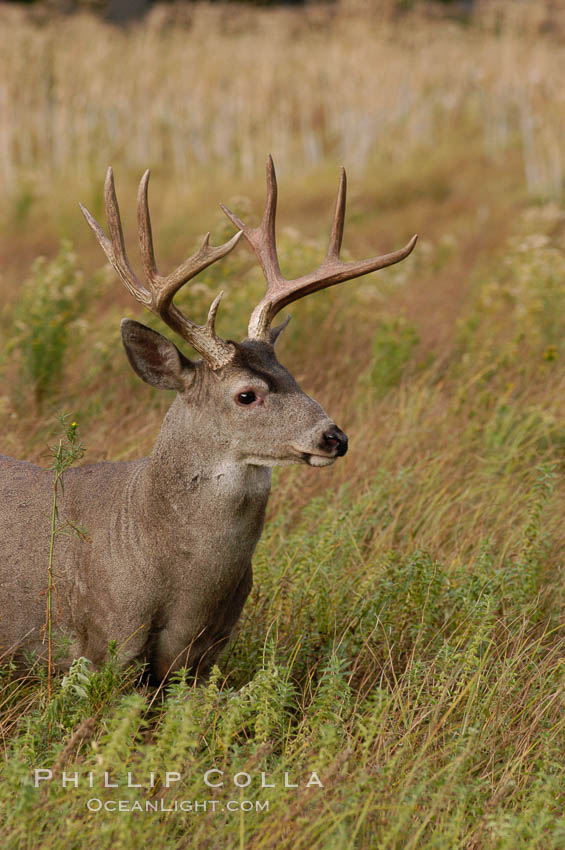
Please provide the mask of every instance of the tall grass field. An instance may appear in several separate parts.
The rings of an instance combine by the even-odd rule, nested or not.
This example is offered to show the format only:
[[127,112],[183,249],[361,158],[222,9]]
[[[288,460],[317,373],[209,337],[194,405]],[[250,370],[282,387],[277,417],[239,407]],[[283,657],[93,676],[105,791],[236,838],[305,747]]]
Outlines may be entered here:
[[[565,550],[565,10],[560,2],[478,2],[472,17],[425,3],[348,2],[294,9],[212,4],[155,6],[143,22],[122,30],[85,11],[59,18],[51,8],[0,4],[0,452],[50,467],[71,426],[76,463],[139,458],[149,453],[171,396],[141,384],[128,365],[118,334],[124,314],[164,330],[134,302],[108,266],[77,208],[80,200],[102,221],[105,168],[113,166],[131,260],[136,265],[135,188],[144,168],[152,168],[151,205],[158,264],[165,272],[194,251],[206,230],[217,245],[234,231],[216,206],[221,200],[252,224],[263,213],[265,156],[273,154],[279,180],[278,242],[283,275],[297,278],[324,259],[340,165],[350,178],[343,256],[354,260],[397,249],[416,231],[421,241],[404,263],[298,301],[278,349],[280,359],[350,437],[350,452],[327,470],[292,467],[276,470],[265,530],[254,557],[254,586],[238,626],[207,683],[197,686],[183,670],[165,687],[148,687],[139,668],[119,669],[113,644],[102,670],[81,658],[49,684],[45,667],[31,657],[23,673],[0,647],[0,844],[18,850],[181,850],[561,850],[565,845],[564,555]],[[219,289],[227,290],[218,315],[219,335],[240,340],[265,284],[251,253],[243,244],[178,294],[178,304],[199,323]]]

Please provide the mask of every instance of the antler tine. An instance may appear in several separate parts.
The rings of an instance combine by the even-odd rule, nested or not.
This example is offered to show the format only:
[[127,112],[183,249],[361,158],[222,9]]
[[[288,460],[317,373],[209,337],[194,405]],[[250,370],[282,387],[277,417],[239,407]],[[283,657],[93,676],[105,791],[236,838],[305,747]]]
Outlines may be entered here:
[[155,305],[164,316],[173,298],[179,288],[201,271],[230,252],[242,236],[241,232],[236,233],[232,238],[222,245],[215,247],[209,245],[210,233],[206,234],[199,250],[180,265],[166,277],[160,275],[155,262],[151,224],[148,202],[148,188],[150,173],[147,169],[140,182],[138,192],[138,236],[140,251],[142,257],[145,275],[151,283],[154,294]]
[[205,325],[199,326],[182,313],[171,301],[181,286],[205,268],[231,251],[241,236],[241,231],[221,246],[213,247],[209,246],[209,233],[204,239],[201,248],[168,276],[160,276],[155,261],[148,203],[148,185],[150,173],[146,171],[141,179],[138,191],[138,238],[143,265],[149,288],[144,287],[134,273],[127,258],[119,210],[111,168],[108,168],[105,184],[105,207],[110,239],[105,233],[87,209],[81,204],[81,210],[109,260],[132,295],[190,343],[207,361],[212,369],[218,369],[233,358],[235,350],[232,344],[226,342],[215,334],[214,323],[218,305],[223,292],[213,302]]
[[260,225],[254,229],[249,227],[224,205],[220,204],[222,210],[232,222],[244,235],[256,254],[266,278],[268,292],[276,291],[285,281],[280,270],[276,248],[275,225],[278,190],[274,165],[271,155],[267,159],[266,171],[267,195],[263,217]]
[[338,260],[341,249],[344,227],[346,200],[347,181],[345,168],[342,166],[340,172],[340,177],[331,234],[325,261],[327,263],[333,260]]
[[270,156],[267,162],[267,201],[262,223],[258,228],[250,229],[232,213],[222,206],[225,213],[242,231],[255,252],[267,280],[267,293],[253,311],[249,322],[248,331],[249,338],[270,341],[270,324],[277,312],[285,306],[311,293],[363,275],[399,262],[410,254],[418,240],[416,235],[400,250],[358,262],[342,262],[339,257],[343,234],[346,199],[346,174],[342,167],[329,245],[325,259],[315,271],[294,280],[287,280],[281,274],[276,251],[275,232],[275,215],[277,191],[273,162]]
[[110,238],[108,238],[98,223],[83,204],[78,204],[86,220],[104,251],[108,259],[119,275],[129,292],[147,308],[151,303],[151,294],[142,284],[133,271],[128,260],[123,237],[119,208],[115,191],[112,168],[109,167],[106,174],[104,189],[105,208]]
[[279,283],[284,281],[279,265],[276,247],[275,227],[278,190],[275,170],[272,156],[268,155],[266,168],[267,190],[267,196],[263,218],[261,225],[257,230],[257,238],[261,239],[260,247],[263,251],[263,260],[267,275],[268,283]]
[[138,240],[143,266],[144,272],[148,280],[154,284],[158,285],[160,276],[157,269],[155,260],[153,243],[151,222],[148,204],[148,188],[150,173],[149,169],[144,172],[138,188],[137,203]]

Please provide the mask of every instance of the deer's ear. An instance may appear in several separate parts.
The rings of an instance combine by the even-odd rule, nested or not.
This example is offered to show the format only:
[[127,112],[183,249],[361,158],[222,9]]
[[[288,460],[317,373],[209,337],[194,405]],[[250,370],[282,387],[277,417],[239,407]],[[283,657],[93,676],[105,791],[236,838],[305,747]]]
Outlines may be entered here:
[[121,322],[121,330],[122,340],[130,363],[137,375],[149,384],[160,389],[183,390],[190,382],[194,364],[179,351],[175,345],[162,335],[146,326],[136,321],[124,318]]

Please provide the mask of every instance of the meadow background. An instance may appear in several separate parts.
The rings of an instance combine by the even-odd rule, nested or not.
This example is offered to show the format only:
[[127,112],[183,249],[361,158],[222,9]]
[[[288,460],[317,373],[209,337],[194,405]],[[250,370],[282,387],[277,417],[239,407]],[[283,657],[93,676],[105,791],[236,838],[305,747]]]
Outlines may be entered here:
[[[324,255],[340,164],[348,168],[349,196],[344,245],[352,259],[394,249],[419,232],[418,248],[403,264],[300,301],[279,347],[280,358],[350,436],[350,452],[330,470],[292,468],[276,471],[266,528],[254,560],[255,586],[234,637],[207,687],[197,688],[182,674],[166,690],[141,686],[138,669],[120,672],[112,660],[99,672],[83,661],[55,680],[51,703],[41,666],[15,677],[8,656],[2,656],[0,710],[2,844],[13,848],[376,848],[555,849],[565,846],[563,613],[565,429],[565,9],[560,2],[478,2],[471,18],[428,4],[358,2],[294,9],[195,4],[155,7],[143,23],[120,30],[85,12],[65,18],[11,4],[0,5],[0,452],[47,465],[60,431],[58,413],[69,412],[87,449],[84,461],[137,458],[149,452],[170,397],[146,387],[133,375],[120,346],[118,324],[123,314],[147,321],[112,273],[78,211],[79,199],[100,218],[105,169],[113,164],[131,258],[135,266],[135,188],[144,168],[152,168],[150,198],[158,262],[165,271],[186,256],[209,229],[216,244],[233,231],[216,206],[221,201],[255,222],[263,208],[265,157],[272,152],[279,177],[278,233],[283,273],[293,277],[314,267]],[[117,797],[114,791],[32,786],[31,767],[124,775],[179,770],[183,789],[120,790],[119,797],[269,801],[268,812],[88,814],[86,799]],[[240,247],[177,299],[199,322],[218,289],[226,287],[217,326],[222,337],[241,336],[264,284],[248,249]],[[212,767],[254,775],[249,788],[206,789],[201,776]],[[303,783],[315,769],[325,786],[284,790],[284,773]],[[260,789],[259,772],[266,771],[278,787]]]

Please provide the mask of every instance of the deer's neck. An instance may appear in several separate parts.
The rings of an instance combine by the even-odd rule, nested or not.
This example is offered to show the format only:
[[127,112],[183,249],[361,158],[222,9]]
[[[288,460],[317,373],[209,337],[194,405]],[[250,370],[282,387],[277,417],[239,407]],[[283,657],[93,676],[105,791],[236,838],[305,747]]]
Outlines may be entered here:
[[186,520],[193,523],[194,512],[207,511],[211,523],[219,510],[225,522],[229,521],[231,509],[236,514],[257,512],[263,516],[271,484],[271,468],[248,465],[237,459],[229,442],[221,439],[208,415],[196,407],[193,411],[177,397],[166,415],[152,452],[147,469],[152,496],[177,512],[189,509],[193,512]]

